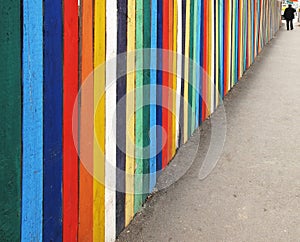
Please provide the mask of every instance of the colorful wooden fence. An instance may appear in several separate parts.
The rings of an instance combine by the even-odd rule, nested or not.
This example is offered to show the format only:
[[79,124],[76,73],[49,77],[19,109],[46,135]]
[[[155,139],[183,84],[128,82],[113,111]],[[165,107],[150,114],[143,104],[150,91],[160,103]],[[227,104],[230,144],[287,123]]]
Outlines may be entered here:
[[[52,0],[36,1],[0,0],[0,78],[1,82],[0,97],[1,112],[0,121],[0,183],[2,190],[0,201],[0,239],[10,241],[113,241],[139,210],[156,183],[157,171],[164,169],[175,154],[179,145],[186,142],[195,129],[215,110],[221,100],[242,76],[245,70],[254,62],[256,57],[278,30],[280,25],[280,1],[274,0],[81,0],[79,5],[77,0]],[[189,64],[188,59],[199,65],[201,69]],[[170,54],[155,49],[169,50]],[[148,49],[148,54],[139,50]],[[178,58],[182,54],[186,59]]]

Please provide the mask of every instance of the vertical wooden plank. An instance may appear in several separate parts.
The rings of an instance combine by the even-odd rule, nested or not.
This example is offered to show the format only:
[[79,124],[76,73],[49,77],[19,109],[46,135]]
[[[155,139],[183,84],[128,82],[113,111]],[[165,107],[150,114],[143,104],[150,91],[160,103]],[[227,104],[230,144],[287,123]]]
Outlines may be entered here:
[[162,22],[163,14],[163,0],[158,0],[157,9],[157,46],[158,50],[157,61],[157,96],[156,100],[157,104],[156,112],[157,122],[157,126],[161,128],[157,128],[156,139],[157,144],[156,146],[157,152],[156,163],[157,177],[162,169],[162,116],[162,78],[163,74],[162,69],[162,61],[163,35],[163,25],[162,27],[163,20]]
[[258,38],[257,43],[258,41],[257,46],[257,53],[258,55],[261,51],[261,24],[262,8],[261,9],[262,0],[258,0],[258,21],[257,26],[258,24],[258,28],[257,32],[258,32],[257,40]]
[[225,28],[224,13],[225,7],[223,3],[224,0],[219,0],[219,10],[220,8],[219,15],[219,44],[220,48],[219,67],[220,68],[219,75],[219,90],[220,100],[223,99],[224,95],[224,66],[225,68],[224,61],[224,53],[225,49],[224,46],[225,36],[224,34]]
[[44,121],[43,132],[43,138],[44,164],[43,168],[44,176],[43,199],[44,203],[43,210],[43,240],[48,241],[62,241],[62,147],[63,95],[63,67],[63,55],[62,14],[62,0],[45,0],[44,3],[44,110],[43,117]]
[[228,92],[231,88],[232,78],[231,80],[232,60],[232,23],[232,16],[233,12],[232,3],[233,0],[229,0],[228,3],[228,11],[229,9],[228,16],[228,50],[226,58],[227,58],[228,66],[227,75],[227,84],[226,95]]
[[239,47],[239,0],[234,0],[235,2],[236,7],[235,10],[235,20],[234,18],[235,24],[235,64],[234,81],[234,85],[238,82],[239,78],[238,69],[238,65]]
[[239,4],[239,15],[238,19],[239,23],[239,34],[238,51],[238,78],[239,80],[242,76],[243,72],[243,37],[243,0],[238,0]]
[[219,18],[220,14],[220,8],[219,4],[220,0],[215,0],[214,4],[215,4],[215,46],[215,107],[218,107],[220,99],[219,92],[219,87],[220,75],[219,77],[220,69],[219,61],[220,57],[220,40],[219,42],[220,36],[220,30],[219,32],[220,26]]
[[190,20],[191,2],[190,0],[186,0],[186,12],[185,17],[186,15],[185,36],[185,40],[184,69],[184,111],[183,109],[184,115],[184,132],[183,143],[187,142],[188,138],[188,128],[189,124],[188,113],[189,108],[188,101],[189,81],[189,61],[190,41],[190,25],[191,27]]
[[156,183],[156,148],[157,140],[156,135],[157,137],[156,130],[156,116],[157,118],[156,111],[157,113],[156,106],[156,101],[157,95],[156,97],[157,84],[156,86],[157,78],[157,70],[156,72],[157,64],[157,34],[157,8],[158,0],[152,0],[151,3],[151,60],[150,81],[150,147],[149,166],[150,164],[149,173],[150,177],[149,186],[149,193],[151,193]]
[[232,19],[231,23],[232,29],[231,34],[232,38],[231,45],[231,56],[232,54],[231,63],[231,87],[229,88],[232,88],[235,83],[235,74],[236,70],[235,66],[236,60],[236,40],[236,8],[237,10],[236,0],[232,0]]
[[143,0],[136,0],[136,47],[137,51],[136,58],[136,70],[137,68],[136,75],[136,137],[135,135],[136,141],[136,159],[135,182],[135,198],[134,207],[135,213],[138,212],[142,205],[143,176],[143,161],[142,157],[143,155],[142,151],[143,143],[143,111],[142,107],[143,99],[143,88],[142,90],[143,82],[143,69],[142,71],[143,63],[143,55],[141,51],[143,47]]
[[189,104],[188,113],[188,137],[190,137],[192,133],[194,124],[193,119],[194,121],[194,113],[193,98],[193,89],[195,75],[194,77],[193,73],[194,51],[193,53],[194,45],[194,34],[195,36],[194,29],[195,21],[194,17],[195,13],[195,0],[190,0],[190,36],[189,41],[190,39],[189,50],[189,58],[190,62],[189,66],[188,83],[188,106]]
[[200,0],[194,0],[194,4],[193,6],[194,10],[194,14],[193,23],[194,21],[193,28],[193,34],[194,32],[193,41],[193,59],[192,78],[192,83],[191,81],[192,87],[192,119],[191,124],[192,132],[195,130],[196,126],[196,121],[198,105],[196,102],[196,97],[197,89],[196,91],[197,81],[197,55],[199,42],[197,42],[197,40],[198,34],[197,29],[199,25],[199,21],[198,16],[199,16],[198,11],[198,1]]
[[254,50],[253,48],[254,55],[254,59],[256,58],[257,54],[257,38],[258,34],[257,36],[258,32],[257,30],[258,16],[258,12],[257,8],[258,4],[258,0],[254,1],[254,44],[253,46]]
[[116,67],[117,53],[117,0],[110,0],[106,2],[106,58],[107,62],[112,60],[111,64],[106,66],[106,141],[106,154],[105,177],[105,241],[114,241],[116,237],[116,166],[116,119],[115,115],[116,107],[116,98],[117,88],[115,80],[116,80],[117,66]]
[[77,241],[78,221],[78,158],[76,149],[73,143],[77,144],[77,133],[73,135],[72,131],[78,131],[78,120],[72,120],[73,114],[73,107],[77,112],[78,106],[75,102],[78,92],[78,1],[65,0],[63,9],[64,13],[64,67],[63,72],[64,82],[63,87],[64,91],[63,126],[63,241]]
[[[167,164],[169,157],[169,141],[168,137],[169,129],[169,114],[168,110],[169,94],[168,96],[169,79],[170,75],[167,71],[163,71],[163,75],[162,86],[163,86],[162,93],[162,121],[163,135],[162,140],[166,143],[161,144],[163,145],[162,150],[162,168],[165,168]],[[163,49],[164,50],[162,58],[163,64],[163,69],[165,69],[169,67],[169,57],[167,53],[167,52],[169,48],[169,16],[169,1],[171,0],[164,0],[163,3],[163,20],[162,18],[163,32],[162,40],[163,46],[162,45]]]
[[43,201],[43,10],[43,4],[32,1],[27,1],[23,3],[23,46],[22,65],[23,73],[23,112],[22,117],[23,121],[22,126],[23,143],[22,156],[22,212],[21,237],[22,241],[42,241]]
[[211,22],[210,31],[210,53],[211,58],[210,63],[210,115],[214,112],[215,102],[215,51],[215,9],[215,5],[214,1],[215,0],[211,1],[210,12],[211,19],[210,24]]
[[199,25],[200,37],[200,57],[199,62],[200,68],[199,79],[199,96],[200,94],[199,101],[199,115],[198,120],[199,118],[199,125],[202,121],[203,113],[203,107],[204,103],[203,98],[203,90],[204,74],[203,76],[204,71],[203,67],[204,61],[204,24],[205,24],[204,17],[204,0],[199,0],[201,1],[201,5],[199,6],[200,10],[200,15],[201,21]]
[[80,81],[81,85],[80,100],[80,120],[79,137],[80,161],[79,184],[79,220],[78,241],[93,241],[93,162],[93,146],[94,138],[93,134],[94,130],[93,124],[94,110],[94,105],[93,101],[94,97],[93,78],[93,0],[81,0],[81,17],[80,21],[81,25],[80,40],[81,40],[80,47],[81,52],[80,61]]
[[[116,171],[116,234],[119,234],[123,229],[125,225],[125,167],[126,155],[124,149],[126,146],[126,123],[124,122],[126,119],[126,102],[124,102],[126,93],[126,76],[121,76],[122,71],[124,73],[126,69],[126,61],[125,61],[117,56],[117,72],[116,97],[117,104],[116,113],[116,130],[117,128],[116,137],[117,142],[116,151],[116,164],[117,168]],[[127,42],[127,0],[117,0],[117,7],[118,11],[117,16],[117,55],[126,52]]]
[[0,35],[0,79],[1,83],[0,96],[1,113],[0,122],[0,146],[1,144],[0,161],[1,168],[0,177],[0,184],[2,188],[2,192],[0,200],[0,225],[1,237],[13,241],[19,241],[21,236],[20,228],[21,222],[20,218],[21,182],[21,17],[21,12],[20,1],[12,1],[0,0],[1,9],[0,12],[0,24],[1,28]]
[[253,63],[254,59],[254,46],[255,34],[254,30],[255,31],[254,27],[255,21],[255,17],[254,4],[255,4],[254,0],[251,0],[251,64]]
[[181,106],[182,102],[181,101],[182,78],[182,57],[181,59],[183,45],[182,41],[183,35],[183,1],[178,1],[177,4],[178,13],[177,20],[178,21],[177,28],[177,72],[176,70],[177,75],[176,94],[176,148],[179,147],[180,143],[180,138],[182,125],[181,118],[181,111],[182,113]]
[[208,21],[206,21],[208,18],[208,2],[204,0],[203,3],[203,51],[202,64],[203,68],[202,79],[203,79],[202,84],[202,100],[203,98],[202,107],[202,121],[204,121],[207,117],[207,105],[208,105],[207,100],[207,96],[208,76],[208,28]]
[[247,69],[250,67],[251,63],[251,0],[247,0],[248,5],[247,6],[247,63],[246,65]]
[[173,0],[172,2],[173,8],[172,14],[173,18],[172,31],[173,34],[171,39],[172,41],[173,49],[172,47],[173,52],[172,59],[173,80],[172,87],[172,115],[171,113],[172,121],[172,136],[171,155],[170,159],[172,159],[176,152],[177,136],[176,129],[177,131],[176,124],[176,117],[177,104],[176,99],[177,81],[177,77],[176,73],[177,67],[177,41],[178,21],[178,2],[177,0]]
[[198,15],[199,21],[197,30],[198,36],[197,35],[197,40],[199,47],[198,51],[197,52],[198,68],[197,73],[197,93],[196,102],[198,106],[198,114],[196,118],[196,124],[198,127],[201,123],[202,111],[202,85],[203,77],[202,73],[203,57],[203,21],[203,10],[202,12],[203,6],[203,0],[199,0],[198,3]]
[[[150,69],[144,69],[143,72],[143,131],[143,149],[144,149],[142,157],[143,161],[143,202],[147,198],[149,189],[149,173],[150,169],[149,164],[149,148],[150,142],[149,138],[150,112],[150,108],[149,104],[150,98],[150,91],[149,87],[150,83]],[[143,0],[143,48],[148,49],[151,47],[151,4],[150,0]],[[150,56],[147,54],[143,54],[143,63],[145,67],[150,67]]]
[[93,165],[93,241],[104,241],[105,237],[105,185],[104,187],[105,179],[105,115],[106,111],[105,106],[105,67],[106,41],[105,37],[106,19],[106,1],[102,0],[96,0],[94,3],[94,41],[93,46],[94,51],[93,55],[94,81],[93,99],[94,105],[94,124]]
[[[168,135],[167,133],[168,139],[168,153],[167,164],[168,164],[172,157],[173,147],[172,148],[173,142],[173,75],[172,73],[168,73],[168,102],[167,106],[168,120]],[[174,27],[173,26],[174,22],[173,16],[174,18],[174,11],[173,0],[169,0],[169,17],[168,15],[169,21],[168,29],[169,37],[168,39],[169,43],[169,47],[168,51],[169,53],[168,60],[169,66],[168,70],[173,70],[173,31]]]
[[206,98],[207,106],[207,116],[208,118],[211,113],[211,79],[212,75],[211,71],[212,65],[212,54],[211,50],[212,46],[212,17],[211,13],[212,5],[212,0],[209,0],[207,3],[207,47],[207,70],[206,68],[207,74],[207,81],[206,79],[207,85],[207,100]]
[[177,75],[176,94],[176,144],[176,148],[179,147],[180,143],[181,127],[182,129],[181,114],[182,111],[181,106],[182,102],[181,101],[182,78],[182,57],[181,59],[183,45],[182,41],[183,35],[184,37],[183,30],[183,1],[178,1],[177,4],[178,13],[177,20],[178,21],[177,28],[177,72],[176,70]]
[[224,6],[225,4],[224,11],[224,91],[223,95],[225,96],[227,94],[228,88],[228,83],[229,77],[228,79],[229,71],[229,62],[228,58],[229,54],[229,43],[230,45],[229,38],[229,16],[229,1],[225,1]]
[[135,140],[135,96],[134,92],[135,86],[135,72],[129,72],[135,69],[135,56],[134,52],[135,48],[135,15],[136,17],[135,8],[135,0],[128,0],[128,4],[127,11],[128,9],[127,36],[127,49],[128,53],[127,58],[127,78],[126,115],[127,130],[126,137],[126,190],[125,205],[126,203],[125,212],[125,226],[127,226],[134,217],[134,181],[135,159],[134,155],[135,147],[134,148]]

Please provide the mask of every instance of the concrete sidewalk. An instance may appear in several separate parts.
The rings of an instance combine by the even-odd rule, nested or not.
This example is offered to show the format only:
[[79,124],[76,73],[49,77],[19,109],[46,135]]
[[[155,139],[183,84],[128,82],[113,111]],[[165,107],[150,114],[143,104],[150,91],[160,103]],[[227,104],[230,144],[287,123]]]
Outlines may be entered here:
[[143,210],[139,213],[131,224],[119,237],[118,241],[253,241],[300,241],[300,58],[300,27],[296,23],[295,30],[287,32],[284,25],[275,38],[264,50],[255,63],[248,71],[244,77],[229,94],[224,100],[227,118],[227,136],[223,152],[217,165],[209,177],[202,181],[198,179],[199,170],[210,140],[210,124],[208,120],[200,128],[201,138],[200,147],[196,147],[199,139],[196,134],[190,142],[180,149],[178,156],[183,164],[190,156],[190,149],[198,149],[196,160],[186,174],[178,181],[166,189],[155,193],[147,202]]

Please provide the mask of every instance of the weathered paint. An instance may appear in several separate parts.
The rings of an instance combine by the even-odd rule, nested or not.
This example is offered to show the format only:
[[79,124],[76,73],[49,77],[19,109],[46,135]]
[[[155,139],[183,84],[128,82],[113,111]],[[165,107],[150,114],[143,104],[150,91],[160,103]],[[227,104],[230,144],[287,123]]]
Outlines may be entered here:
[[21,237],[22,241],[28,241],[32,240],[37,241],[42,241],[43,207],[43,11],[43,4],[32,1],[23,2],[23,14],[24,18],[23,33],[23,52],[22,56],[23,80],[23,91],[22,134],[23,138],[22,151],[22,220]]
[[157,50],[156,52],[157,44],[157,19],[158,21],[157,14],[157,8],[158,0],[151,0],[151,54],[150,67],[151,65],[150,74],[150,93],[149,98],[150,98],[149,102],[150,106],[150,127],[149,133],[150,143],[149,166],[149,193],[151,193],[156,183],[156,154],[157,149],[156,144],[157,137],[156,126],[156,122],[157,118],[156,113],[157,112],[156,107],[156,102],[157,74],[156,67],[157,69]]
[[80,58],[80,79],[81,89],[80,93],[79,122],[79,153],[80,157],[79,172],[79,217],[78,240],[89,241],[93,240],[93,162],[93,144],[94,140],[93,131],[94,95],[93,71],[93,0],[82,0],[80,8],[80,49],[81,53]]
[[126,188],[125,207],[125,226],[127,226],[134,217],[134,182],[135,162],[134,155],[135,149],[134,145],[135,141],[135,92],[134,94],[135,86],[135,56],[134,52],[135,48],[135,19],[136,15],[135,10],[135,0],[128,0],[128,4],[127,37],[127,53],[128,51],[127,60],[127,80],[126,87],[127,91],[126,100],[126,128],[127,132],[126,137],[126,177],[125,184]]
[[93,77],[94,87],[93,86],[94,91],[93,95],[94,99],[94,125],[93,162],[93,241],[104,241],[105,237],[105,184],[104,186],[105,178],[105,102],[105,65],[106,41],[105,37],[106,21],[105,14],[106,0],[96,0],[94,3],[94,41],[93,65],[94,73]]
[[115,113],[117,104],[116,99],[117,87],[116,83],[117,63],[116,64],[117,56],[117,0],[110,0],[106,2],[106,61],[110,61],[108,66],[106,64],[106,110],[111,110],[106,112],[106,118],[105,122],[106,127],[105,142],[106,147],[105,158],[106,163],[105,168],[105,237],[105,241],[114,241],[116,237],[116,125],[117,127]]
[[2,188],[0,200],[0,237],[12,241],[20,241],[21,216],[20,212],[21,208],[21,122],[21,97],[22,93],[21,86],[21,31],[22,25],[21,18],[21,1],[12,1],[0,0],[1,7],[0,14],[0,44],[0,80],[1,82],[0,97],[1,114],[0,119],[0,143],[1,147],[0,156],[0,184]]
[[[117,77],[118,77],[116,85],[116,100],[117,104],[116,111],[116,143],[117,141],[116,150],[116,167],[117,165],[116,174],[116,233],[118,234],[122,231],[125,226],[125,178],[126,146],[126,123],[123,121],[127,119],[126,118],[126,76],[121,74],[122,70],[126,70],[126,61],[117,60]],[[127,0],[118,0],[117,5],[118,12],[117,15],[118,30],[117,37],[117,54],[119,55],[126,52],[127,44]],[[120,59],[119,57],[116,58]]]
[[[64,92],[63,109],[63,241],[77,241],[78,224],[79,220],[78,215],[78,157],[76,148],[78,140],[78,106],[76,100],[78,89],[78,37],[78,5],[76,1],[69,0],[65,0],[63,8],[64,12],[64,53],[63,80],[64,78],[63,86],[63,90],[69,90]],[[75,110],[74,115],[75,119],[73,119],[73,110]]]
[[142,51],[143,47],[143,0],[136,0],[136,51],[137,49],[136,58],[136,97],[135,101],[136,107],[136,126],[135,133],[136,155],[135,153],[136,158],[135,179],[135,192],[134,209],[135,213],[139,211],[142,205],[142,201],[143,193],[142,195],[143,185],[143,154],[142,150],[144,141],[143,140],[144,136],[143,135],[143,90],[142,85],[143,87],[143,55]]
[[[215,0],[211,1],[197,0],[178,1],[174,0],[109,0],[81,0],[79,6],[77,1],[67,0],[54,0],[37,4],[33,1],[23,2],[23,19],[19,2],[3,3],[0,34],[1,40],[1,77],[3,88],[0,96],[3,113],[1,117],[1,141],[2,147],[0,161],[6,172],[1,177],[1,185],[6,190],[1,199],[1,225],[0,235],[11,240],[22,240],[113,241],[123,228],[129,224],[155,185],[157,177],[172,158],[178,146],[187,140],[197,127],[213,112],[220,101],[253,62],[256,56],[279,28],[280,18],[280,3],[268,0]],[[172,52],[163,55],[159,52],[151,51],[149,56],[140,52],[122,55],[126,51],[142,50],[144,48],[159,48]],[[200,73],[188,62],[189,58],[203,68]],[[176,52],[185,55],[185,61],[175,57]],[[77,103],[75,99],[80,85],[80,90]],[[179,74],[169,73],[166,68]],[[79,164],[75,146],[79,154]]]
[[43,115],[43,157],[44,161],[43,168],[43,240],[48,241],[62,241],[62,166],[63,154],[62,150],[63,112],[63,43],[62,0],[44,0],[44,77],[44,91],[43,98],[44,102]]

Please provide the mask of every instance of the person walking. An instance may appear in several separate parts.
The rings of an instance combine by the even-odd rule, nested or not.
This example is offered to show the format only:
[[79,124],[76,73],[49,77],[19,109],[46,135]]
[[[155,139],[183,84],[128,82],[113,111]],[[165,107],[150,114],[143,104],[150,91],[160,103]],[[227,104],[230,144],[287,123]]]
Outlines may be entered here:
[[291,30],[293,30],[293,21],[295,17],[295,12],[297,11],[293,8],[292,7],[291,3],[290,5],[289,3],[288,8],[285,9],[284,14],[284,18],[286,19],[287,29],[288,31],[291,27]]

